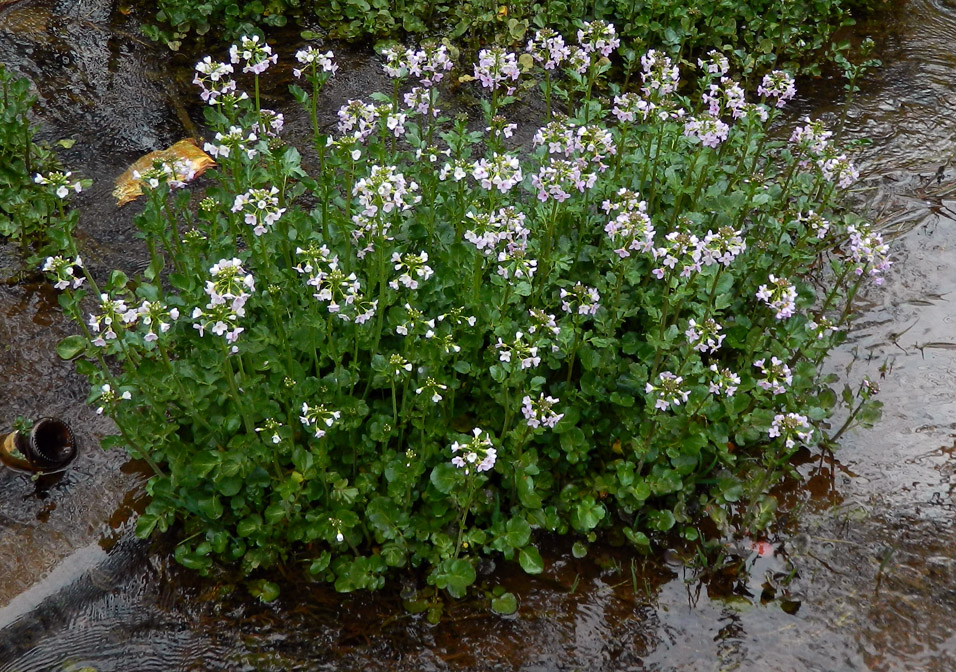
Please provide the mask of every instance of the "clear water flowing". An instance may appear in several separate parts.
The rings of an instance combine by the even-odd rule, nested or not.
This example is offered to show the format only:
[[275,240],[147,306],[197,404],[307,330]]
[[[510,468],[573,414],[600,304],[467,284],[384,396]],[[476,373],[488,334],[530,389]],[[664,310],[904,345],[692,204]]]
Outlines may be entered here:
[[[168,549],[150,547],[131,536],[131,523],[142,504],[144,475],[122,455],[96,447],[111,425],[84,406],[88,386],[55,357],[55,343],[70,331],[57,312],[55,295],[45,284],[0,284],[0,431],[17,415],[55,415],[72,423],[85,449],[72,470],[57,482],[43,484],[0,469],[0,672],[203,670],[572,670],[953,671],[956,667],[956,394],[956,121],[952,82],[956,81],[956,7],[939,0],[905,0],[851,35],[875,37],[885,66],[865,80],[847,118],[847,138],[871,137],[859,160],[866,176],[859,193],[892,243],[896,262],[883,289],[863,296],[853,335],[828,364],[854,381],[864,374],[880,382],[886,417],[875,429],[849,432],[836,456],[799,455],[805,485],[779,490],[789,514],[758,554],[747,542],[727,546],[727,563],[719,569],[695,570],[675,553],[645,560],[610,548],[576,561],[560,543],[546,550],[546,573],[533,579],[509,567],[483,566],[480,580],[515,591],[521,606],[514,617],[498,617],[472,602],[450,603],[437,627],[402,609],[402,585],[376,595],[338,595],[327,588],[283,579],[284,593],[274,605],[254,603],[242,589],[203,581],[170,562]],[[189,135],[191,123],[176,98],[192,96],[188,84],[174,75],[190,66],[138,38],[136,11],[128,16],[105,0],[23,0],[0,6],[0,60],[36,83],[44,139],[76,138],[63,159],[98,185],[80,197],[84,243],[98,272],[137,263],[130,208],[117,211],[109,197],[112,180],[136,157]],[[840,81],[805,81],[797,112],[837,122]],[[379,83],[373,62],[359,56],[329,91],[330,98],[356,97]],[[15,264],[12,250],[0,244],[0,277]]]

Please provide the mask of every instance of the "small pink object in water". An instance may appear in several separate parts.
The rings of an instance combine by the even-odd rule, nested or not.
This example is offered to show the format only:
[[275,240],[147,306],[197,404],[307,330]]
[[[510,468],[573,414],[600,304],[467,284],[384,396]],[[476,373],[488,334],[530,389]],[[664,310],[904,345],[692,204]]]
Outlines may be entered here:
[[760,557],[766,557],[774,555],[774,549],[773,545],[766,541],[757,541],[751,540],[749,543],[749,547],[751,551],[755,551]]

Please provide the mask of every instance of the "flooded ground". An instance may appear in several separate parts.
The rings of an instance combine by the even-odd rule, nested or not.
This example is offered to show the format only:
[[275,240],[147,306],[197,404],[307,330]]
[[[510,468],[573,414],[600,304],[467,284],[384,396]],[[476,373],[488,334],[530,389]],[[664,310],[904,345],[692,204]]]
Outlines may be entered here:
[[[205,581],[171,563],[168,553],[138,541],[130,533],[145,476],[121,454],[97,449],[111,425],[83,404],[89,387],[54,355],[55,343],[69,332],[47,285],[0,285],[0,431],[17,415],[62,417],[74,426],[84,451],[72,470],[57,483],[39,483],[0,469],[0,672],[223,670],[473,670],[798,671],[951,671],[956,669],[956,394],[956,271],[956,104],[952,82],[956,80],[956,9],[940,0],[906,0],[881,19],[854,32],[876,38],[886,67],[867,79],[848,116],[848,137],[872,137],[860,160],[867,177],[860,192],[894,244],[895,265],[883,290],[866,296],[850,340],[829,362],[833,370],[879,380],[886,417],[875,429],[849,432],[836,456],[800,455],[804,486],[780,491],[789,512],[765,545],[736,544],[727,548],[723,562],[706,570],[672,552],[649,560],[609,548],[578,561],[557,541],[547,549],[545,574],[531,578],[509,567],[486,567],[480,579],[489,588],[500,584],[519,595],[519,611],[512,617],[493,616],[479,601],[448,603],[439,626],[403,610],[403,585],[375,595],[339,595],[324,586],[284,584],[283,596],[273,605],[260,605],[225,580]],[[0,8],[0,60],[39,84],[42,137],[78,139],[63,160],[96,183],[77,203],[83,210],[81,232],[97,273],[134,265],[143,255],[132,234],[133,206],[117,211],[109,197],[113,178],[138,156],[192,134],[192,124],[177,98],[193,93],[175,77],[177,59],[137,38],[135,16],[123,16],[103,0],[24,0]],[[798,112],[837,121],[836,83],[808,82]],[[381,80],[367,57],[355,57],[350,74],[329,89],[332,99],[367,92]],[[0,244],[0,268],[14,264],[11,250]]]

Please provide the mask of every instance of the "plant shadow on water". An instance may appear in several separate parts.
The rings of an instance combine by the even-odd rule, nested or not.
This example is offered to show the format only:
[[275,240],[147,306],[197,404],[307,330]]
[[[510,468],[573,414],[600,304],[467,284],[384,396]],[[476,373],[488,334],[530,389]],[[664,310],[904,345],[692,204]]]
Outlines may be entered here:
[[[837,458],[800,453],[795,464],[807,482],[778,488],[784,516],[766,539],[735,542],[701,569],[679,552],[645,560],[612,548],[596,548],[580,561],[558,543],[545,548],[546,572],[531,578],[512,567],[488,568],[478,582],[503,586],[518,597],[518,612],[507,618],[488,612],[486,600],[446,601],[442,622],[430,626],[424,614],[406,614],[401,585],[376,594],[339,595],[326,586],[290,582],[271,606],[252,601],[242,586],[206,581],[172,564],[169,549],[152,548],[132,537],[130,518],[141,506],[143,473],[118,453],[89,449],[113,427],[86,407],[87,384],[54,356],[57,341],[70,331],[46,285],[0,286],[0,423],[19,415],[55,414],[74,425],[86,450],[63,480],[44,490],[21,476],[0,470],[0,671],[117,670],[513,669],[534,670],[949,670],[956,669],[956,648],[951,635],[956,597],[953,442],[954,429],[952,323],[954,220],[948,216],[951,181],[931,182],[936,166],[951,153],[953,132],[931,112],[934,83],[954,66],[936,55],[954,35],[952,11],[919,0],[905,4],[913,17],[896,25],[902,33],[929,22],[924,53],[907,53],[891,35],[887,69],[850,116],[850,132],[883,138],[866,155],[880,177],[873,193],[893,205],[883,223],[897,230],[896,265],[881,299],[869,299],[849,341],[831,363],[835,371],[863,368],[882,385],[887,417],[876,431],[850,433]],[[103,117],[84,121],[73,134],[81,93],[74,89],[67,105],[48,95],[41,114],[48,139],[81,136],[63,161],[82,167],[98,186],[80,201],[89,238],[105,266],[130,265],[131,213],[118,216],[108,196],[111,178],[139,154],[179,138],[167,104],[147,105],[139,125],[154,136],[96,133]],[[0,41],[0,59],[17,61],[40,84],[63,78],[22,58],[29,43],[45,48],[49,58],[72,50],[20,29],[13,41]],[[101,8],[83,14],[106,38],[84,54],[117,52],[113,20]],[[20,5],[19,26],[68,25],[32,4]],[[161,101],[134,88],[95,108],[127,113],[129,101]],[[132,74],[157,53],[136,46],[116,61]],[[907,90],[894,91],[899,84],[922,56],[925,65]],[[0,31],[10,30],[12,7],[0,13]],[[359,73],[352,82],[358,91],[375,75]],[[903,102],[888,111],[875,100],[880,96]],[[927,157],[913,135],[940,152]]]

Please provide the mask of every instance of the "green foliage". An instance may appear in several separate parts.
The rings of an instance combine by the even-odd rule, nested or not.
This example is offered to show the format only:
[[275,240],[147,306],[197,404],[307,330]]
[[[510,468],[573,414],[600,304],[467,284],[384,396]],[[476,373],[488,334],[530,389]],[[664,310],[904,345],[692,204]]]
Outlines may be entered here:
[[615,24],[622,41],[623,68],[635,68],[634,56],[653,46],[691,61],[711,49],[723,50],[743,73],[762,73],[774,67],[805,67],[814,72],[835,29],[851,24],[850,8],[868,5],[840,0],[819,0],[815,2],[778,2],[770,0],[722,0],[704,3],[689,3],[684,0],[557,0],[504,2],[499,0],[407,0],[398,3],[387,0],[325,0],[308,5],[296,0],[274,0],[243,3],[232,0],[209,0],[199,3],[183,0],[160,0],[156,25],[144,27],[144,32],[154,40],[162,40],[177,50],[185,36],[216,35],[217,39],[233,39],[304,18],[318,22],[328,38],[347,40],[386,40],[408,35],[417,38],[430,34],[463,41],[473,49],[489,44],[523,48],[528,30],[547,26],[571,36],[583,21],[602,20]]
[[[816,2],[779,2],[772,0],[719,0],[703,3],[688,3],[683,0],[597,0],[593,17],[613,22],[621,35],[622,47],[640,54],[651,47],[660,45],[670,53],[694,60],[712,48],[727,53],[732,63],[744,73],[762,73],[774,67],[796,68],[803,64],[814,70],[835,29],[852,23],[847,0],[823,0]],[[559,0],[540,4],[536,25],[546,25],[548,15],[557,12],[559,30],[568,30],[578,15],[580,2]]]
[[[0,236],[8,237],[19,245],[29,266],[44,257],[67,249],[69,235],[75,223],[75,214],[66,212],[63,205],[64,195],[57,195],[57,189],[67,183],[70,191],[76,183],[68,184],[69,174],[57,172],[60,163],[49,148],[33,142],[35,130],[29,122],[29,115],[35,100],[30,94],[30,82],[25,78],[16,78],[0,63]],[[39,184],[34,177],[38,175],[44,176]]]
[[[663,54],[647,54],[646,95],[622,94],[611,102],[593,98],[609,62],[594,51],[579,70],[525,73],[527,84],[577,103],[575,116],[545,123],[531,146],[518,146],[504,113],[522,87],[514,55],[483,51],[477,82],[494,85],[477,126],[441,116],[439,87],[433,88],[418,112],[400,107],[412,57],[440,60],[448,53],[434,48],[428,55],[393,52],[394,92],[347,104],[334,138],[316,129],[312,147],[291,147],[278,137],[258,99],[259,81],[242,80],[253,96],[237,96],[224,79],[209,78],[207,121],[219,132],[206,148],[220,162],[197,210],[188,191],[174,192],[185,168],[159,166],[142,177],[148,198],[136,220],[152,259],[141,279],[114,272],[102,288],[86,275],[97,306],[91,315],[80,312],[85,290],[68,281],[79,264],[64,258],[49,262],[64,306],[84,332],[58,349],[94,382],[89,400],[115,419],[122,435],[112,440],[153,465],[149,505],[136,526],[142,537],[182,522],[177,561],[205,573],[217,561],[238,563],[245,572],[293,561],[341,591],[379,588],[393,568],[424,568],[433,587],[460,598],[477,582],[477,558],[489,554],[516,562],[530,575],[545,571],[535,531],[572,535],[576,558],[604,531],[614,528],[640,551],[671,530],[694,541],[712,519],[722,531],[768,524],[776,509],[768,491],[786,472],[793,451],[823,439],[815,424],[831,415],[838,396],[818,374],[821,360],[840,337],[858,288],[885,271],[887,248],[862,219],[840,208],[840,197],[856,174],[819,122],[803,122],[789,141],[768,132],[793,83],[776,72],[747,103],[736,84],[708,70],[697,85],[709,98],[686,98],[673,91],[676,71]],[[327,54],[301,54],[306,82],[295,96],[314,117],[321,86],[334,70]],[[505,615],[518,607],[512,595],[492,593],[492,608]],[[248,43],[249,64],[268,64],[265,45]],[[275,585],[262,580],[249,585],[265,601],[277,598]],[[410,606],[438,619],[441,603],[410,600]]]

